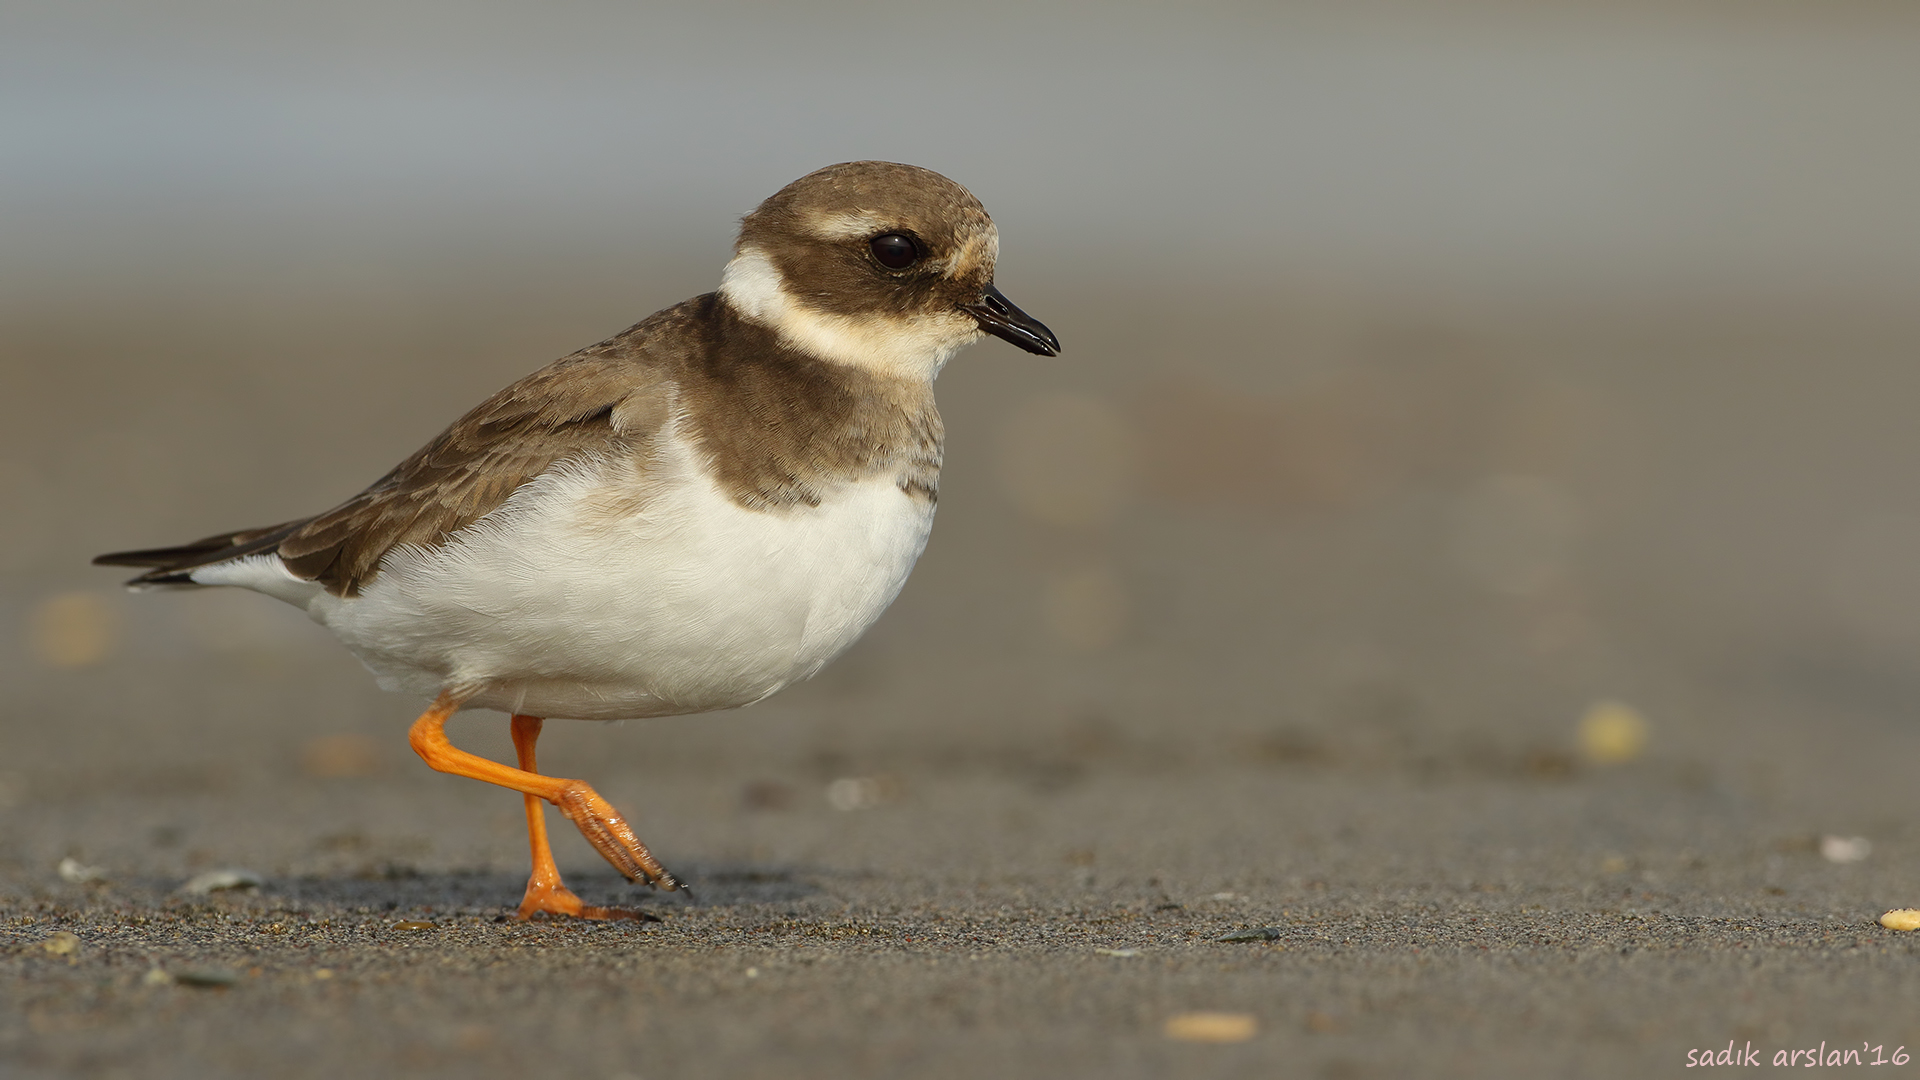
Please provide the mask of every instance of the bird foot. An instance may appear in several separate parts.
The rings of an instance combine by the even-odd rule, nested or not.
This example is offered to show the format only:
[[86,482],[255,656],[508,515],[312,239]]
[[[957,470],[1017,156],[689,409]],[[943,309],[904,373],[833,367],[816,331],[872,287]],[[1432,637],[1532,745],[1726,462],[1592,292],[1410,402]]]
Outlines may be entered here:
[[557,882],[542,882],[537,879],[530,881],[516,916],[520,921],[529,921],[539,917],[571,917],[592,920],[628,920],[646,922],[662,921],[658,916],[634,909],[605,907],[586,905],[570,890]]
[[683,885],[660,864],[612,806],[585,783],[573,780],[563,788],[554,803],[604,858],[630,880],[643,880],[654,887],[668,892],[685,889]]

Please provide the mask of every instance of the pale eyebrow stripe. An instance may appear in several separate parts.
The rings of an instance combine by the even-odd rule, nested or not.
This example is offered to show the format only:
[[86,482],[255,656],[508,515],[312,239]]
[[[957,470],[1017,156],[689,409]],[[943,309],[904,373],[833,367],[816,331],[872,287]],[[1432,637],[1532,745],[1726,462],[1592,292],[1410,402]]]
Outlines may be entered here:
[[823,212],[810,215],[806,226],[808,231],[819,238],[829,240],[851,239],[881,233],[895,226],[871,212],[855,211],[832,213]]

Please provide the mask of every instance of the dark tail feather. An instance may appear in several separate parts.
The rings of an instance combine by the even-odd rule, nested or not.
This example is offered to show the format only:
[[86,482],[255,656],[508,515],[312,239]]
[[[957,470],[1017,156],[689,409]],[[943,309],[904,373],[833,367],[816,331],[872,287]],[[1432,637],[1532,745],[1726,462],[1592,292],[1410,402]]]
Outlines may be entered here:
[[293,522],[262,529],[218,534],[180,546],[103,554],[92,559],[93,565],[112,566],[151,567],[149,571],[130,579],[129,586],[191,584],[191,571],[200,567],[272,549],[304,522]]
[[233,546],[237,534],[226,533],[189,544],[171,547],[109,553],[95,557],[91,564],[103,566],[164,567],[195,559]]

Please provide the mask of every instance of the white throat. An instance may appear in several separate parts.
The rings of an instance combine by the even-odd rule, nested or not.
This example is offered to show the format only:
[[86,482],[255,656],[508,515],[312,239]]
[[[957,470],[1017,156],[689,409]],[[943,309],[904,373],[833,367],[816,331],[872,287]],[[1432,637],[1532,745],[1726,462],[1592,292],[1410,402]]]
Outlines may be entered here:
[[725,268],[719,293],[739,316],[775,331],[786,343],[820,358],[893,377],[930,381],[958,349],[983,335],[976,322],[963,312],[907,317],[876,314],[856,317],[821,312],[793,298],[779,270],[761,250],[750,246],[742,248]]

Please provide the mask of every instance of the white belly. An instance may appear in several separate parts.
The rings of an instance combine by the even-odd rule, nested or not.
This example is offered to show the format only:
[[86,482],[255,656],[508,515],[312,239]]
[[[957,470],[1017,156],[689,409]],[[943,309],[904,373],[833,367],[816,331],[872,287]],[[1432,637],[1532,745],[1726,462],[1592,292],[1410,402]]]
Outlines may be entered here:
[[552,470],[439,548],[394,551],[362,594],[348,600],[315,590],[296,599],[333,632],[391,689],[432,695],[448,687],[474,692],[467,705],[559,718],[616,719],[689,713],[747,705],[812,674],[853,642],[895,598],[927,540],[934,507],[901,491],[892,476],[846,485],[814,507],[754,512],[728,499],[681,451],[674,461],[649,463],[647,480],[636,488],[632,465],[597,463]]

